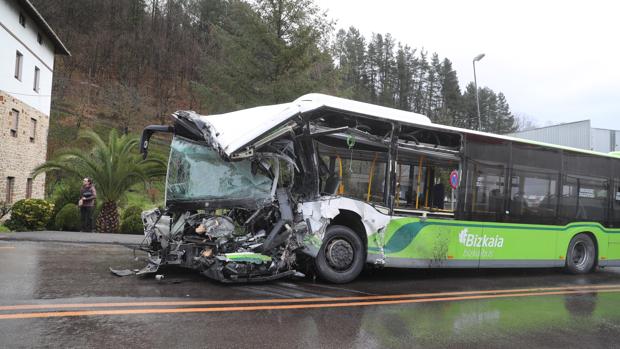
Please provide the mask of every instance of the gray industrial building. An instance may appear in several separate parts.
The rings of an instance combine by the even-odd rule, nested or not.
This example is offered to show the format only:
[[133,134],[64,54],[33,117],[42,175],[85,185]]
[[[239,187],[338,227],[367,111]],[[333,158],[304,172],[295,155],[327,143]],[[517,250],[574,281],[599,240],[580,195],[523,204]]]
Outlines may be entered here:
[[616,151],[620,151],[620,131],[607,129],[592,128],[590,120],[584,120],[575,122],[561,124],[538,128],[512,133],[510,136],[548,143],[606,153]]

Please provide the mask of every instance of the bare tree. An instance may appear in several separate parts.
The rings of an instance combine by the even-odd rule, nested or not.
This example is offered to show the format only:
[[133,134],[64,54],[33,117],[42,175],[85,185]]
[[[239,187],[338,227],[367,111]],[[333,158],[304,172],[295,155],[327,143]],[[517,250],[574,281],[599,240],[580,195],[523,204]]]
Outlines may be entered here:
[[517,131],[524,131],[532,129],[539,127],[539,124],[536,122],[532,116],[523,113],[519,113],[515,116],[517,127]]

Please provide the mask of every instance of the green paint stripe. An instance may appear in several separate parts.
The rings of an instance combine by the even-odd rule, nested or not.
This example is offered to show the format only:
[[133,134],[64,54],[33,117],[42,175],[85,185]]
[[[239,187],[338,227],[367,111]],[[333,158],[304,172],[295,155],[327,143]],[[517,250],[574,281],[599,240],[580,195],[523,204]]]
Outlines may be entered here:
[[261,254],[251,253],[230,253],[228,254],[224,254],[224,256],[228,259],[232,261],[239,262],[250,262],[255,263],[270,262],[272,258]]
[[[494,223],[461,221],[429,220],[423,222],[418,218],[409,218],[405,217],[392,220],[390,223],[397,221],[406,221],[394,230],[383,247],[384,253],[388,254],[400,252],[408,246],[411,245],[419,233],[428,227],[437,226],[446,226],[464,228],[489,228],[507,230],[549,231],[547,232],[565,233],[571,229],[584,228],[591,228],[609,234],[616,234],[620,233],[620,229],[608,229],[596,222],[581,222],[571,223],[565,226],[552,225],[554,226],[505,223]],[[378,252],[382,249],[378,246],[368,246],[368,252]],[[414,232],[409,230],[413,228],[417,230]]]
[[425,222],[420,222],[424,227],[432,225],[453,226],[462,226],[484,228],[513,229],[533,230],[554,231],[565,231],[573,228],[592,227],[600,230],[605,233],[616,234],[620,233],[620,229],[610,229],[603,227],[600,223],[594,222],[581,222],[571,223],[565,226],[553,225],[535,225],[525,224],[503,223],[489,223],[481,222],[459,221],[450,221],[428,220]]

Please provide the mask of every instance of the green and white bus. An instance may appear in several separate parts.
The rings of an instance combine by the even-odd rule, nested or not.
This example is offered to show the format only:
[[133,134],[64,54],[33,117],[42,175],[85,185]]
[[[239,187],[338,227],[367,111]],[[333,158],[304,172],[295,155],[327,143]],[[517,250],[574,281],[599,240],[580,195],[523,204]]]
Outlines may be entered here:
[[573,273],[588,273],[597,267],[620,266],[620,157],[435,124],[423,115],[312,93],[289,103],[207,116],[185,111],[175,112],[171,126],[148,126],[143,133],[142,150],[146,156],[149,137],[155,132],[173,133],[166,188],[166,208],[143,213],[150,263],[145,273],[170,263],[196,269],[207,276],[225,282],[269,280],[293,274],[298,266],[310,262],[320,277],[331,282],[349,282],[358,276],[365,264],[387,267],[418,268],[476,268],[561,267]]

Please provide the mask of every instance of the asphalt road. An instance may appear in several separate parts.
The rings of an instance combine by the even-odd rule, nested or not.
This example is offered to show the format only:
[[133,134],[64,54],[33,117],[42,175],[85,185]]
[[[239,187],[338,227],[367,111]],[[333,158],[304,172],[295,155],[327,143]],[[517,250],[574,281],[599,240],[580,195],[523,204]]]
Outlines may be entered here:
[[131,250],[121,245],[122,238],[112,245],[90,240],[101,238],[80,235],[80,243],[69,243],[75,236],[36,242],[37,238],[9,238],[0,235],[0,346],[10,348],[54,347],[63,348],[171,348],[229,348],[252,347],[279,348],[460,348],[534,347],[571,348],[620,348],[620,269],[609,268],[587,276],[570,276],[555,270],[379,270],[367,271],[355,282],[345,285],[327,284],[310,278],[249,285],[223,285],[182,269],[164,269],[164,279],[113,276],[107,267],[140,268],[142,263],[135,261]]

